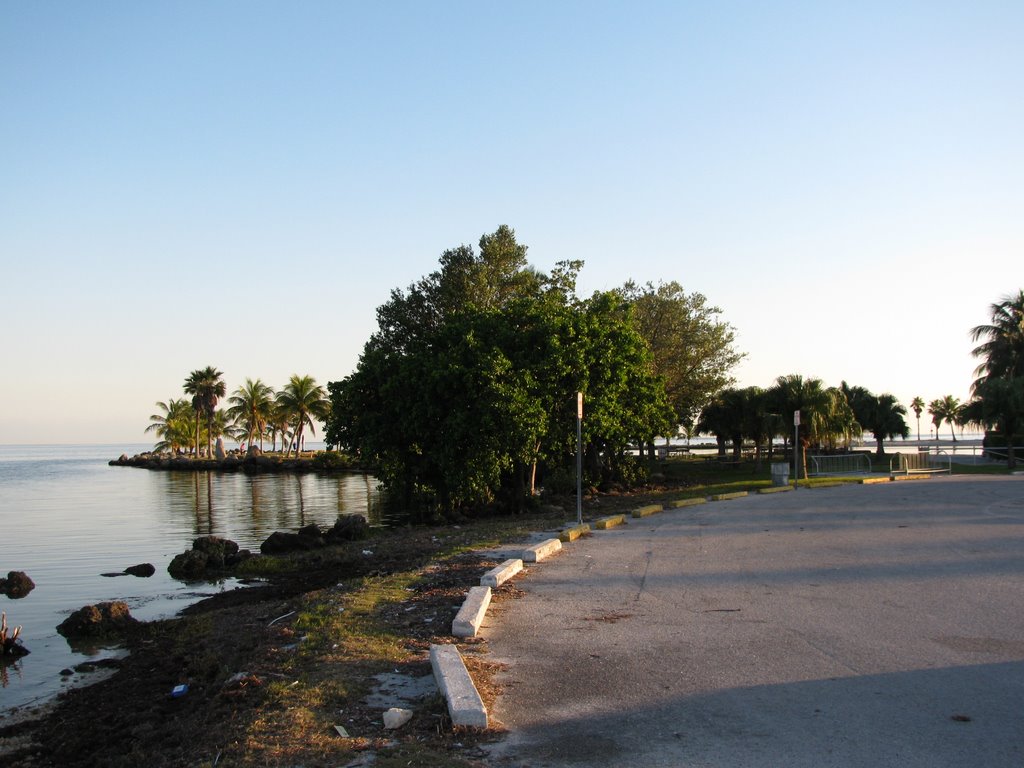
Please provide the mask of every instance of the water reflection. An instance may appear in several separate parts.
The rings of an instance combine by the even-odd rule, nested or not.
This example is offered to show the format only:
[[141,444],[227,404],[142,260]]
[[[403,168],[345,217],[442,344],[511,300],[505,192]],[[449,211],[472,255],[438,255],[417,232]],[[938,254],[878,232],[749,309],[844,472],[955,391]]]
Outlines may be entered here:
[[336,474],[325,476],[313,474],[258,474],[199,472],[160,472],[159,476],[167,492],[161,495],[166,506],[165,511],[174,523],[183,527],[187,520],[193,536],[216,535],[233,539],[243,547],[255,548],[274,530],[295,529],[313,523],[329,527],[341,514],[363,514],[373,526],[387,523],[379,481],[371,475],[359,473]]

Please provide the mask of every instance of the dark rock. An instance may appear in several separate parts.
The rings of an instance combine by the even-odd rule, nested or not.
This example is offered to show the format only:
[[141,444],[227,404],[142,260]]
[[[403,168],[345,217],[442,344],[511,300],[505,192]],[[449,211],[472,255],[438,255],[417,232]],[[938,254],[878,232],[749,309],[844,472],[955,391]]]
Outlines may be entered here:
[[327,531],[326,538],[328,542],[361,540],[369,534],[369,526],[366,518],[361,515],[343,515],[338,517],[333,527]]
[[263,554],[278,554],[296,551],[308,551],[324,546],[324,540],[318,537],[304,536],[297,533],[277,531],[269,535],[259,548]]
[[240,561],[238,544],[234,541],[214,536],[205,536],[194,539],[192,548],[174,557],[168,567],[168,571],[172,577],[180,579],[195,579],[207,577],[210,571],[218,572]]
[[23,572],[15,571],[10,571],[5,579],[0,579],[0,592],[12,599],[19,599],[25,597],[34,589],[35,585],[33,581]]
[[68,677],[73,675],[74,671],[70,668],[63,668],[59,674],[63,677]]
[[57,631],[63,636],[69,639],[106,637],[122,635],[140,622],[131,617],[127,604],[122,601],[113,601],[86,606],[76,611],[57,627]]
[[297,532],[299,535],[312,537],[316,538],[321,536],[322,532],[319,526],[312,523],[301,528]]
[[239,549],[238,544],[234,541],[215,536],[204,536],[193,540],[193,550],[203,552],[208,556],[206,568],[223,568],[228,557],[236,554]]
[[124,574],[147,578],[153,576],[155,573],[155,567],[149,563],[142,563],[125,568]]
[[206,572],[209,556],[204,552],[192,549],[184,552],[174,557],[168,566],[168,572],[173,578],[184,579],[201,578]]

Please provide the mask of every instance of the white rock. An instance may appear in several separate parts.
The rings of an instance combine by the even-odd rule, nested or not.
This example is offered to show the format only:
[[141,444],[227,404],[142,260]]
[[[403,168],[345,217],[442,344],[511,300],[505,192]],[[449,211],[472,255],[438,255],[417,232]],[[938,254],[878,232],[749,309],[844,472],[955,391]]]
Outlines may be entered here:
[[387,729],[395,729],[399,728],[411,720],[413,713],[411,710],[393,707],[387,710],[383,716],[384,727]]

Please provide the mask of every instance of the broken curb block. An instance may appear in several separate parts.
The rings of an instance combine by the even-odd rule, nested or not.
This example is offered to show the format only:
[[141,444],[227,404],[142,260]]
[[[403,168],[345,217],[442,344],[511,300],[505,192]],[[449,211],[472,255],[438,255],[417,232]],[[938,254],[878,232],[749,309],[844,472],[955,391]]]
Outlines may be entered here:
[[552,538],[530,546],[523,549],[521,559],[525,562],[539,562],[549,556],[561,550],[562,546],[561,541],[556,538]]
[[670,508],[683,508],[707,503],[707,499],[703,497],[695,497],[697,498],[692,498],[676,500],[670,502]]
[[430,645],[430,659],[436,683],[446,701],[453,725],[486,728],[488,723],[487,712],[467,670],[457,647],[453,645]]
[[500,565],[492,569],[482,576],[480,582],[481,586],[496,588],[506,581],[510,579],[523,569],[523,563],[522,559],[507,559]]
[[584,534],[590,532],[590,525],[586,523],[581,523],[583,524],[576,525],[563,529],[559,534],[559,540],[564,543],[572,542],[579,538]]
[[709,497],[713,501],[717,501],[726,500],[744,497],[748,495],[748,491],[738,491],[734,492],[715,494]]
[[632,516],[635,518],[641,518],[662,512],[663,510],[663,506],[659,504],[652,504],[636,508],[632,512]]
[[491,599],[491,588],[487,586],[476,586],[471,588],[461,608],[452,623],[452,634],[457,637],[474,637],[482,623]]
[[605,530],[616,526],[625,524],[625,514],[616,514],[598,519],[595,523],[595,528],[601,530]]
[[762,488],[758,489],[758,494],[765,494],[780,493],[794,490],[793,487],[788,485],[784,486],[777,486]]

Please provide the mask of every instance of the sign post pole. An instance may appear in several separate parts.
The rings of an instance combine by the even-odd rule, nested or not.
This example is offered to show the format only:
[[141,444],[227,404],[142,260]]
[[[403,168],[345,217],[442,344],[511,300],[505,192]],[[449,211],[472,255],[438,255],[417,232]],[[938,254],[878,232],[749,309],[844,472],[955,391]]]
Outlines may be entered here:
[[794,442],[793,446],[794,466],[794,490],[798,489],[800,467],[799,448],[799,437],[800,415],[800,410],[794,410]]
[[578,391],[577,396],[577,522],[580,526],[583,522],[582,513],[582,429],[583,407],[583,393]]

